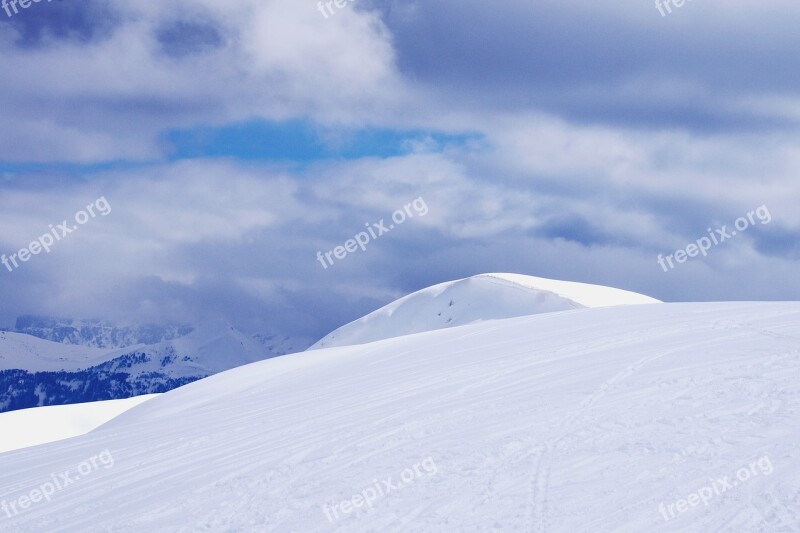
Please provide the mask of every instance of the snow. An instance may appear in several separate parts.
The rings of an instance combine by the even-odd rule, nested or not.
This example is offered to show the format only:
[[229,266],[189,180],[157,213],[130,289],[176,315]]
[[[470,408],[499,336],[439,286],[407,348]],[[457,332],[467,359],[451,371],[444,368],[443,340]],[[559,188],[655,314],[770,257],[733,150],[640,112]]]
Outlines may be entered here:
[[542,278],[516,274],[491,273],[439,284],[410,294],[334,331],[313,345],[310,349],[358,344],[415,333],[469,324],[485,320],[500,319],[581,308],[660,303],[660,301],[645,295],[610,287]]
[[661,303],[660,300],[641,294],[616,288],[599,285],[576,282],[556,280],[525,275],[503,273],[485,274],[486,277],[504,280],[532,289],[542,291],[548,291],[575,302],[582,306],[591,308],[624,305],[635,305],[657,303]]
[[191,354],[196,366],[210,373],[214,373],[268,358],[271,355],[263,344],[237,330],[227,322],[219,320],[207,324],[186,336],[156,345],[162,349],[173,350],[180,355]]
[[[366,344],[304,352],[236,368],[166,393],[130,410],[85,436],[0,455],[0,501],[15,502],[52,478],[107,450],[113,457],[113,467],[103,468],[10,517],[0,511],[0,529],[18,532],[263,531],[289,532],[368,531],[699,532],[797,531],[800,523],[800,303],[760,303],[746,302],[605,307],[519,317],[433,331]],[[749,480],[665,520],[658,505],[672,506],[721,477],[733,478],[742,467],[766,463],[773,469],[758,469]],[[388,477],[393,489],[367,504],[353,497],[383,484]],[[327,519],[324,506],[337,505],[338,518]],[[346,514],[342,501],[361,502]]]
[[152,344],[186,335],[195,328],[187,325],[166,324],[162,325],[152,324],[114,324],[106,321],[69,319],[43,316],[24,315],[17,318],[13,331],[64,344],[80,345],[106,349],[123,348],[140,344]]
[[[226,321],[212,321],[182,337],[149,345],[139,345],[109,350],[77,345],[69,345],[41,339],[29,335],[0,331],[0,370],[19,369],[31,372],[46,371],[78,371],[132,353],[144,353],[150,358],[150,362],[134,365],[133,371],[140,373],[151,372],[161,372],[171,377],[203,376],[268,358],[271,354],[265,345],[237,330]],[[173,362],[161,365],[164,357],[173,357]]]
[[69,405],[40,407],[4,413],[0,413],[0,453],[57,441],[85,434],[107,422],[122,413],[146,401],[158,396],[158,394],[138,396],[134,398]]
[[83,346],[63,344],[45,340],[24,334],[0,331],[0,370],[15,369],[24,369],[32,372],[43,371],[76,370],[105,362],[107,350]]

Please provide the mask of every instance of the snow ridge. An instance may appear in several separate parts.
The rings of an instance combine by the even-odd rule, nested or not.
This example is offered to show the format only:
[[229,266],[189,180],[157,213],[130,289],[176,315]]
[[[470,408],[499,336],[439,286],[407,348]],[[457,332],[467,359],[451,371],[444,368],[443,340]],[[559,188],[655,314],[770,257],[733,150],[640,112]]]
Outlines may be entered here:
[[438,284],[405,296],[357,320],[339,328],[314,344],[311,349],[360,344],[393,337],[470,324],[482,321],[593,307],[660,303],[659,300],[633,292],[591,284],[561,281],[516,274],[490,273]]

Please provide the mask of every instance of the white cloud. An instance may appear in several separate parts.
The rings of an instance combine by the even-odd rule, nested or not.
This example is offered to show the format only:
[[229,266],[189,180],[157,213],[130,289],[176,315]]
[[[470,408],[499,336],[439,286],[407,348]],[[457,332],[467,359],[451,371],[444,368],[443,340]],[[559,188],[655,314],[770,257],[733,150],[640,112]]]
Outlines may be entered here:
[[[4,127],[0,139],[0,161],[79,161],[151,158],[163,152],[156,135],[165,129],[208,123],[221,123],[256,117],[275,119],[309,116],[317,120],[363,121],[402,93],[401,80],[396,74],[389,34],[374,13],[352,9],[326,21],[311,4],[286,0],[245,0],[232,4],[185,2],[158,5],[143,0],[124,3],[121,25],[108,38],[85,43],[66,40],[55,45],[23,50],[13,44],[13,27],[0,26],[0,68],[4,73]],[[177,59],[161,54],[155,36],[158,25],[198,17],[218,26],[224,45],[196,56]]]

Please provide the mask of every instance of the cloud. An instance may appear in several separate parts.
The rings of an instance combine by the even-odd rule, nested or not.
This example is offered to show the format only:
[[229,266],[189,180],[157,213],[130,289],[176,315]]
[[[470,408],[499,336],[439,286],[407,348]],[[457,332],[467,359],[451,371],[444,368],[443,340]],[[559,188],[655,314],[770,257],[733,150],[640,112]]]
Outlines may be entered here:
[[[220,315],[251,331],[275,327],[292,334],[316,338],[396,297],[430,284],[488,271],[507,271],[615,285],[667,300],[798,298],[800,283],[796,281],[800,150],[794,142],[800,110],[798,86],[789,68],[800,48],[792,16],[799,7],[784,0],[768,7],[736,0],[721,6],[696,1],[665,18],[650,3],[522,2],[360,0],[326,20],[311,3],[277,0],[133,2],[42,3],[0,25],[0,67],[4,73],[3,124],[0,136],[0,253],[12,253],[103,194],[113,206],[113,214],[90,222],[56,248],[11,274],[0,269],[0,321],[8,323],[21,312],[151,321],[157,318],[182,322]],[[658,253],[670,253],[765,203],[775,220],[666,275],[655,262]],[[326,271],[315,261],[315,252],[329,250],[419,196],[431,210]],[[302,124],[290,152],[261,148],[266,143],[290,142],[274,124]],[[183,132],[189,140],[175,149]]]
[[610,3],[547,0],[534,2],[511,0],[499,5],[478,0],[446,1],[392,0],[375,3],[394,38],[399,67],[405,76],[440,98],[439,102],[463,110],[479,108],[497,111],[524,109],[552,114],[573,121],[655,129],[667,128],[712,131],[764,129],[798,126],[796,117],[768,112],[755,102],[781,94],[796,101],[799,89],[794,78],[786,75],[785,66],[792,63],[800,44],[800,38],[789,21],[800,14],[800,6],[786,1],[764,5],[730,1],[723,7],[710,2],[691,2],[668,17],[662,17],[652,2],[625,1]]
[[161,47],[163,53],[174,58],[181,58],[192,55],[202,54],[224,46],[224,39],[220,31],[213,22],[178,20],[163,23],[156,31],[156,38]]
[[397,98],[401,81],[396,76],[390,36],[374,13],[350,10],[347,17],[324,20],[312,6],[286,0],[243,0],[233,7],[210,1],[158,4],[137,0],[113,7],[94,2],[81,12],[74,3],[68,11],[82,14],[59,23],[63,6],[38,5],[0,26],[0,67],[4,74],[4,127],[0,137],[0,159],[15,162],[76,162],[159,159],[165,153],[158,136],[169,129],[259,118],[273,120],[310,117],[322,121],[361,122],[387,101]]
[[29,5],[28,10],[17,5],[15,15],[12,6],[7,13],[12,15],[3,22],[13,30],[11,34],[15,35],[14,45],[18,48],[25,49],[55,46],[66,42],[87,43],[107,38],[121,22],[110,2],[103,0],[85,0],[80,3],[60,0],[53,4],[51,0],[44,5]]
[[[800,294],[800,284],[791,276],[775,279],[765,273],[788,270],[797,261],[795,249],[787,245],[800,226],[792,199],[783,187],[797,164],[795,153],[778,143],[767,154],[772,160],[759,188],[745,180],[745,162],[755,163],[765,144],[748,145],[748,138],[693,149],[690,136],[643,140],[640,136],[560,123],[530,127],[523,116],[503,123],[506,136],[488,137],[488,145],[479,151],[459,145],[442,152],[318,162],[302,168],[216,159],[201,159],[100,172],[83,179],[42,178],[31,184],[23,177],[9,181],[0,200],[0,247],[10,254],[103,194],[111,202],[113,213],[83,226],[49,254],[38,256],[14,273],[0,272],[0,288],[7,296],[0,321],[25,312],[152,321],[155,317],[183,322],[219,315],[253,331],[277,325],[291,333],[312,339],[404,293],[437,282],[487,271],[508,271],[616,285],[667,300],[752,297],[761,294],[790,298]],[[768,205],[774,220],[714,249],[709,257],[664,274],[655,261],[658,253],[668,254],[706,234],[706,227],[727,224],[762,204]],[[322,269],[314,255],[331,249],[420,196],[424,198],[430,213],[409,221],[329,269]],[[663,184],[660,153],[687,153],[673,163],[674,188]],[[728,153],[736,155],[741,175],[731,177]],[[699,167],[705,171],[701,187],[690,187]],[[683,166],[691,170],[681,182]]]

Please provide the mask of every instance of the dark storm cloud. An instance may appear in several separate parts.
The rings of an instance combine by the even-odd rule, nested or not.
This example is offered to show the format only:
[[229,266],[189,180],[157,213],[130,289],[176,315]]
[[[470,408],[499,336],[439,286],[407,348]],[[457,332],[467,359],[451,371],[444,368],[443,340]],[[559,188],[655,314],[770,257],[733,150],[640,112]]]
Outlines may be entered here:
[[196,21],[178,20],[162,24],[156,31],[156,38],[161,47],[162,52],[166,55],[177,58],[200,54],[211,51],[224,45],[223,33],[217,25],[209,21]]
[[587,246],[615,244],[619,240],[616,236],[604,233],[602,229],[596,224],[578,215],[556,217],[548,221],[538,228],[537,233],[545,238],[562,239],[578,243]]
[[63,41],[72,41],[86,43],[108,37],[121,22],[121,18],[114,9],[111,2],[107,0],[57,0],[49,2],[41,2],[24,9],[18,8],[19,13],[8,18],[0,11],[0,25],[8,25],[17,32],[16,44],[21,48],[36,48],[48,44],[53,45]]
[[[783,127],[794,122],[782,117],[761,117],[731,110],[724,101],[762,92],[798,94],[798,79],[790,65],[796,64],[800,38],[787,19],[797,16],[796,7],[783,6],[794,14],[765,9],[748,16],[735,16],[721,7],[713,9],[694,3],[666,18],[659,15],[652,2],[581,3],[563,2],[513,0],[499,4],[477,0],[451,1],[433,0],[410,2],[376,2],[394,36],[401,69],[411,77],[449,95],[458,92],[462,104],[497,109],[511,109],[522,106],[545,110],[573,120],[658,128],[673,127],[714,131],[749,128]],[[741,15],[743,10],[737,5],[732,9]]]
[[787,229],[776,225],[767,229],[757,230],[749,230],[748,236],[755,240],[755,248],[758,252],[767,256],[782,258],[790,260],[800,260],[800,231]]

